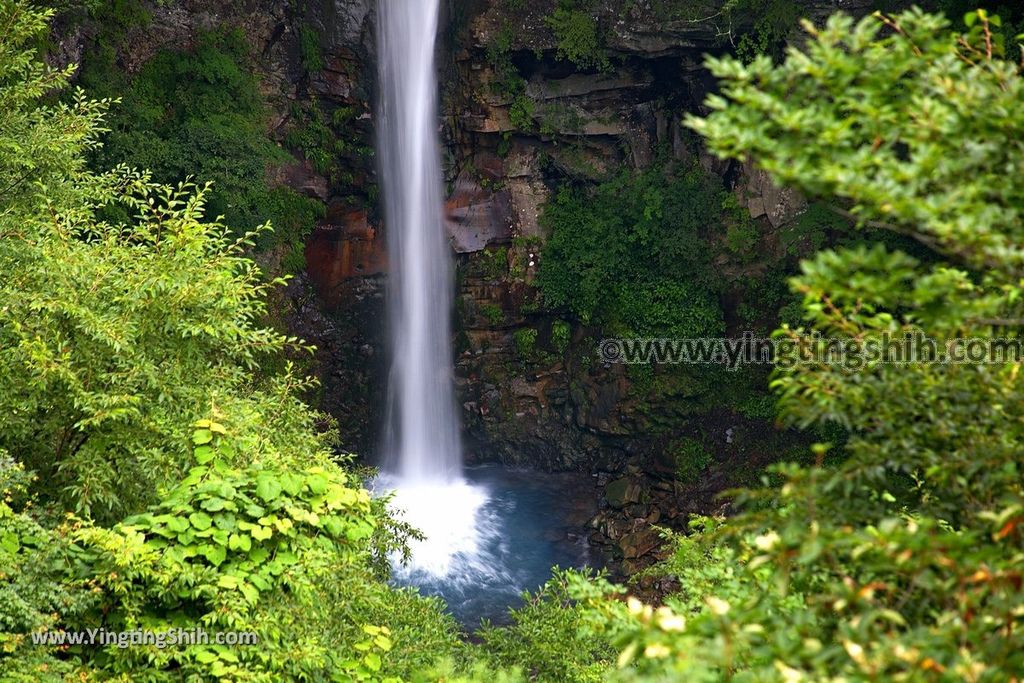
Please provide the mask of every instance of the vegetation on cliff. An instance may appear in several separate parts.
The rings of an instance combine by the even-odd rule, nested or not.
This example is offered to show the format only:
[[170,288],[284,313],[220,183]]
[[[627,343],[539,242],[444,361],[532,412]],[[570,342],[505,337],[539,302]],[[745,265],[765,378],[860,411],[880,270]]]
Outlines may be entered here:
[[[329,421],[298,400],[304,383],[281,359],[305,345],[260,324],[269,287],[248,255],[256,232],[207,217],[208,188],[165,184],[126,166],[95,170],[112,103],[74,94],[54,100],[72,72],[46,66],[35,48],[52,15],[19,0],[0,0],[0,387],[0,679],[9,680],[658,681],[683,680],[1011,680],[1023,670],[1024,505],[1019,358],[987,363],[779,362],[774,377],[783,419],[798,427],[840,425],[847,438],[814,446],[811,465],[779,465],[761,487],[735,493],[737,514],[727,519],[694,518],[688,535],[673,536],[674,554],[650,573],[675,577],[680,588],[653,607],[600,578],[561,571],[502,627],[489,627],[468,644],[438,602],[388,586],[385,555],[402,548],[405,533],[368,494],[348,461],[332,452]],[[716,154],[753,160],[779,180],[864,229],[893,232],[920,244],[918,253],[879,243],[835,246],[808,258],[790,283],[802,306],[778,338],[836,338],[851,344],[920,332],[948,349],[965,340],[1018,339],[1021,326],[1024,81],[995,15],[969,13],[965,32],[954,33],[943,17],[914,11],[855,20],[837,14],[782,60],[714,58],[707,65],[722,84],[705,117],[687,119]],[[554,231],[540,283],[548,300],[583,319],[632,333],[710,334],[722,329],[701,231],[721,223],[723,197],[694,170],[660,166],[638,176],[622,175],[592,189],[566,189],[546,210]],[[177,629],[254,632],[259,646],[35,643],[32,634]],[[739,254],[748,238],[736,233],[731,243]]]

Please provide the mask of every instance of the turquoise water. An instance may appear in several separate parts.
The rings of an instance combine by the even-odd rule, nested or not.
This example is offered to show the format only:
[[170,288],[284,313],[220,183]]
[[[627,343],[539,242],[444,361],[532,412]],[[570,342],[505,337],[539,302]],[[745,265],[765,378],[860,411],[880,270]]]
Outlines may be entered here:
[[520,604],[523,590],[534,590],[550,579],[552,566],[583,568],[601,565],[601,560],[586,540],[586,522],[593,516],[596,497],[588,477],[508,469],[497,466],[468,467],[463,482],[404,490],[400,482],[383,482],[385,488],[398,488],[395,507],[407,510],[406,520],[427,533],[427,541],[413,545],[413,561],[409,566],[394,566],[395,583],[417,587],[423,594],[443,597],[453,615],[468,629],[476,628],[484,618],[494,623],[506,623],[508,609]]

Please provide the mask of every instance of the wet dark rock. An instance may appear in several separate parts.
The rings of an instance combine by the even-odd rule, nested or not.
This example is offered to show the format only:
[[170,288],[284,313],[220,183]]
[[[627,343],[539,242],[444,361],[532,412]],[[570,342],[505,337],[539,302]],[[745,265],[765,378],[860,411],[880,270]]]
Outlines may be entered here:
[[625,559],[633,559],[638,558],[647,554],[656,548],[660,544],[661,539],[657,531],[650,528],[646,528],[641,530],[628,534],[619,539],[618,544]]
[[635,480],[624,477],[610,482],[605,488],[604,499],[612,508],[622,508],[631,503],[639,502],[641,489],[639,484]]

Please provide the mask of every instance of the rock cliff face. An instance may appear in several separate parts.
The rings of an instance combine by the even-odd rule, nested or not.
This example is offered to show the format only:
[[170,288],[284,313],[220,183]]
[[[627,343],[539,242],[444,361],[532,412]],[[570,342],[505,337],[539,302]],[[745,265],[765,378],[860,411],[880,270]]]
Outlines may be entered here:
[[[660,540],[652,525],[673,525],[690,513],[714,510],[713,494],[736,483],[792,445],[765,420],[751,419],[734,410],[711,407],[719,388],[683,372],[654,394],[638,385],[625,366],[595,363],[601,331],[574,323],[566,333],[564,321],[540,307],[536,279],[548,234],[539,216],[559,184],[596,181],[623,168],[641,170],[664,158],[695,164],[717,177],[756,224],[758,248],[770,262],[783,232],[808,206],[802,197],[775,187],[765,174],[749,164],[723,162],[708,155],[681,122],[685,112],[703,113],[703,101],[715,85],[703,65],[704,54],[732,50],[731,35],[755,29],[757,17],[721,17],[722,2],[699,3],[686,17],[666,19],[655,2],[597,2],[590,5],[601,39],[602,55],[568,59],[550,21],[557,0],[522,3],[486,0],[451,5],[461,23],[444,76],[444,127],[450,187],[448,227],[460,263],[456,370],[470,457],[548,469],[582,468],[593,472],[603,509],[591,522],[591,541],[608,546],[628,571],[644,565]],[[677,443],[698,435],[708,462],[691,481],[679,480]],[[817,20],[839,8],[858,13],[872,4],[864,0],[802,2],[802,14]],[[722,301],[731,333],[740,333],[735,301]],[[719,267],[736,280],[765,265],[745,266],[747,273],[724,261]],[[509,64],[522,85],[507,85]]]
[[[664,424],[681,423],[698,412],[710,389],[699,382],[677,381],[654,404],[634,386],[623,366],[603,366],[593,360],[600,331],[569,324],[541,307],[535,280],[547,235],[538,218],[559,183],[595,181],[621,168],[646,169],[659,156],[695,162],[720,178],[759,223],[764,245],[804,207],[801,198],[774,188],[765,175],[747,165],[724,163],[705,154],[680,121],[684,112],[698,112],[713,83],[702,65],[703,55],[731,49],[730,39],[756,22],[756,17],[722,16],[721,0],[695,0],[685,12],[665,15],[663,2],[590,1],[586,6],[600,33],[600,55],[568,54],[551,21],[557,1],[448,0],[441,73],[448,229],[458,261],[459,296],[455,342],[459,394],[471,457],[553,469],[592,468],[598,463],[642,463],[657,458],[664,445]],[[161,49],[188,49],[203,31],[240,27],[252,48],[253,62],[268,109],[268,134],[283,143],[311,118],[341,121],[341,141],[326,150],[334,166],[326,172],[309,149],[292,150],[296,160],[268,170],[269,183],[286,185],[325,203],[325,215],[305,244],[306,272],[298,276],[280,302],[283,317],[294,330],[317,345],[322,407],[338,417],[345,445],[356,452],[373,453],[385,384],[384,291],[388,264],[373,161],[374,0],[232,0],[214,5],[190,0],[145,4],[151,20],[132,28],[118,61],[129,75]],[[55,60],[80,59],[93,28],[86,22],[62,27]],[[802,4],[805,13],[816,17],[840,7],[859,11],[869,0],[813,0]],[[260,257],[273,270],[275,253]],[[506,87],[510,71],[518,85]]]
[[[698,112],[714,83],[702,65],[703,55],[732,49],[731,37],[755,28],[757,17],[723,16],[721,0],[695,0],[687,13],[666,17],[658,0],[594,0],[588,9],[600,33],[600,55],[568,51],[549,21],[557,0],[449,0],[441,78],[447,227],[458,262],[458,307],[453,341],[459,398],[470,459],[528,465],[546,470],[583,469],[593,472],[606,504],[592,525],[595,540],[613,545],[628,562],[644,557],[657,541],[649,526],[707,506],[708,496],[734,479],[714,472],[740,470],[769,456],[750,444],[770,438],[771,427],[728,410],[707,409],[717,388],[682,372],[653,396],[638,387],[624,366],[595,362],[601,331],[565,320],[541,307],[536,280],[548,235],[539,216],[560,182],[587,183],[624,168],[645,169],[661,157],[696,163],[719,178],[756,222],[759,242],[767,253],[806,204],[800,197],[778,189],[757,168],[713,159],[680,123],[684,112]],[[296,276],[276,305],[291,330],[318,346],[316,368],[322,382],[320,406],[339,419],[344,446],[356,452],[374,454],[386,381],[384,290],[388,268],[373,160],[374,34],[375,0],[231,0],[219,3],[175,0],[147,5],[152,21],[132,29],[119,65],[130,74],[160,49],[187,49],[201,32],[224,26],[241,28],[252,48],[253,61],[268,108],[268,134],[284,144],[306,119],[335,121],[328,172],[308,148],[293,151],[294,161],[267,170],[269,180],[323,201],[326,214],[306,241],[306,271]],[[689,485],[678,482],[671,440],[698,432],[717,465]],[[55,61],[80,59],[92,29],[87,22],[58,27]],[[810,0],[801,3],[802,13],[817,18],[838,8],[862,12],[871,0]],[[271,270],[279,254],[260,256]]]
[[[571,330],[568,348],[556,348],[551,335],[558,321],[538,310],[535,278],[547,234],[537,219],[555,184],[552,178],[595,179],[621,168],[644,169],[660,155],[700,163],[707,171],[720,175],[767,233],[783,225],[803,208],[802,198],[777,190],[763,174],[749,166],[724,163],[705,154],[681,122],[683,112],[698,112],[713,83],[702,64],[703,54],[723,51],[727,46],[715,21],[663,20],[649,3],[605,3],[595,11],[609,61],[600,68],[582,68],[559,56],[559,41],[545,20],[555,9],[555,1],[522,3],[514,11],[507,2],[478,2],[459,35],[445,79],[445,125],[452,190],[448,228],[460,260],[460,323],[457,365],[466,428],[473,456],[547,468],[593,467],[600,462],[641,465],[657,457],[664,440],[652,435],[652,419],[683,421],[698,409],[709,388],[681,382],[660,406],[650,406],[636,390],[623,366],[603,366],[592,363],[599,332],[578,327]],[[511,62],[526,85],[519,97],[531,103],[526,115],[516,95],[502,90],[499,58]],[[522,352],[524,334],[533,338],[538,353]],[[505,51],[497,60],[495,46]]]

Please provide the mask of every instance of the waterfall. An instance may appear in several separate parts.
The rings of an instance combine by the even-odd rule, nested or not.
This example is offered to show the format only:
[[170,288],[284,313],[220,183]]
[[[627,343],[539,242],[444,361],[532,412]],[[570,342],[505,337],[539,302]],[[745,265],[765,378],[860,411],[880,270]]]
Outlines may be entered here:
[[[548,504],[519,506],[506,487],[496,480],[481,483],[479,470],[464,475],[453,389],[450,316],[453,300],[452,256],[443,227],[442,179],[438,133],[439,111],[434,57],[440,0],[378,0],[379,101],[376,121],[390,267],[388,304],[392,352],[385,439],[385,467],[372,488],[393,493],[391,510],[423,533],[423,539],[410,542],[411,561],[404,565],[397,556],[392,558],[393,576],[398,583],[417,586],[422,592],[443,596],[453,612],[467,618],[480,618],[491,603],[507,605],[527,588],[536,588],[549,573],[548,538],[534,536],[543,528]],[[520,495],[539,503],[534,485],[523,487]],[[523,546],[512,546],[518,536],[532,539]],[[517,529],[508,524],[513,516],[521,520]]]
[[382,173],[386,228],[391,265],[391,284],[389,295],[392,364],[388,404],[389,418],[385,437],[386,469],[407,484],[454,482],[461,478],[462,458],[452,387],[450,312],[453,294],[451,255],[442,225],[442,180],[438,136],[438,100],[434,57],[440,0],[379,0],[378,51],[380,94],[378,118],[378,146]]
[[412,563],[394,568],[397,578],[411,584],[452,576],[465,576],[466,563],[477,559],[482,530],[479,513],[487,498],[486,491],[463,480],[461,448],[453,394],[450,317],[453,298],[452,258],[443,227],[442,180],[438,134],[438,99],[434,55],[441,0],[378,0],[378,53],[380,97],[377,119],[379,160],[381,164],[386,228],[391,265],[388,301],[392,356],[385,441],[385,467],[377,487],[395,490],[393,508],[426,536],[412,545]]

